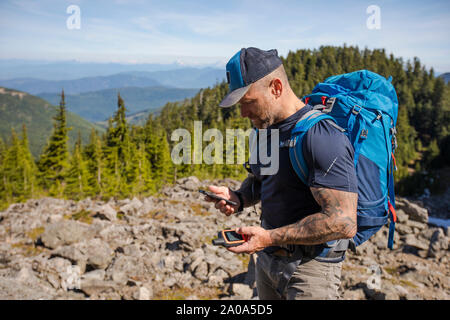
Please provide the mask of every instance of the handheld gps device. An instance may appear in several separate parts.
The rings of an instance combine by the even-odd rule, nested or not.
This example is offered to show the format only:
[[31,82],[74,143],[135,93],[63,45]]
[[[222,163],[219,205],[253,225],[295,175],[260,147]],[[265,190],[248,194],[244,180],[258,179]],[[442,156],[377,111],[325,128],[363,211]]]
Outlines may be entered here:
[[212,198],[216,200],[223,200],[228,204],[233,206],[237,206],[238,204],[236,202],[229,200],[226,199],[216,195],[216,194],[209,192],[208,192],[204,190],[198,190],[199,192]]
[[218,238],[212,240],[212,244],[218,246],[216,245],[221,245],[225,247],[231,247],[238,246],[244,243],[248,240],[247,235],[243,235],[236,232],[236,230],[226,229],[228,230],[223,230],[218,233]]

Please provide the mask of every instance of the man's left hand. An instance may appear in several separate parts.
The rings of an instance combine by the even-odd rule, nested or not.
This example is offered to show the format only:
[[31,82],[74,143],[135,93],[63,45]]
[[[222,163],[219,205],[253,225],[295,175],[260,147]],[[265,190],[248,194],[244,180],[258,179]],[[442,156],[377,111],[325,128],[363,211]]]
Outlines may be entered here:
[[267,247],[271,245],[271,238],[268,230],[266,230],[260,227],[241,227],[236,230],[237,233],[247,235],[247,241],[243,244],[239,246],[226,248],[230,251],[236,253],[247,253],[251,254],[262,250]]

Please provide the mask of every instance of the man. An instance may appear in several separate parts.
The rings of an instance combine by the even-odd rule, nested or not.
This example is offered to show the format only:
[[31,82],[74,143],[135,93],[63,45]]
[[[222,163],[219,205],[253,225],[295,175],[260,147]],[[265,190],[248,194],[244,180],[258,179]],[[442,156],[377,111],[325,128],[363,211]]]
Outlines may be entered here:
[[[236,192],[224,186],[209,186],[210,190],[220,196],[237,202],[238,206],[231,206],[222,201],[216,202],[215,207],[228,216],[261,201],[261,226],[240,226],[239,233],[248,235],[249,240],[242,245],[227,249],[236,253],[257,253],[256,272],[256,285],[260,299],[337,299],[342,264],[345,254],[346,247],[336,251],[330,250],[324,251],[327,242],[340,239],[350,239],[356,234],[357,182],[353,161],[353,148],[345,135],[327,121],[320,121],[308,131],[303,141],[303,153],[309,169],[308,185],[303,184],[294,171],[289,158],[289,148],[279,148],[279,170],[274,175],[261,175],[261,163],[251,164],[251,173]],[[284,68],[276,50],[265,51],[255,48],[243,48],[231,58],[226,67],[230,91],[219,106],[227,108],[239,102],[242,117],[248,117],[256,128],[267,129],[270,143],[270,130],[278,130],[280,141],[288,139],[295,124],[312,106],[304,104],[291,89]],[[215,201],[207,197],[207,201]]]

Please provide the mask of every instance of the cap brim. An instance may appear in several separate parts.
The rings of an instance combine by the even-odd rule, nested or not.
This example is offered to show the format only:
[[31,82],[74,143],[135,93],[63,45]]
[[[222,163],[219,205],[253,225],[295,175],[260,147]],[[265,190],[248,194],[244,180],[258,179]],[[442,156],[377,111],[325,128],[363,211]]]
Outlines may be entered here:
[[232,92],[228,93],[219,105],[221,107],[230,107],[234,105],[239,102],[239,101],[246,93],[249,89],[251,85],[250,83],[250,85],[240,88],[236,89]]

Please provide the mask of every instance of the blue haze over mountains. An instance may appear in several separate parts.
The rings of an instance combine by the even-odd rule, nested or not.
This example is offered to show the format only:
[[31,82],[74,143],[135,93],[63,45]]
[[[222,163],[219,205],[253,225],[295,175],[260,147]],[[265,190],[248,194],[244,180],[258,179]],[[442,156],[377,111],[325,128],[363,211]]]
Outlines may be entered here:
[[119,92],[124,99],[128,115],[140,112],[151,112],[161,107],[170,101],[177,101],[194,96],[200,88],[210,87],[224,80],[224,69],[211,66],[195,67],[176,64],[130,64],[108,63],[86,63],[71,61],[59,62],[26,61],[18,60],[0,60],[0,86],[22,91],[38,96],[55,105],[59,104],[61,90],[64,89],[67,109],[92,122],[99,122],[104,121],[114,113],[117,107],[117,96]]

